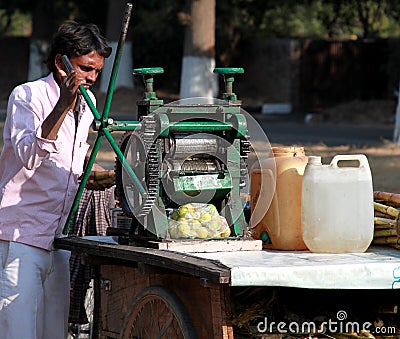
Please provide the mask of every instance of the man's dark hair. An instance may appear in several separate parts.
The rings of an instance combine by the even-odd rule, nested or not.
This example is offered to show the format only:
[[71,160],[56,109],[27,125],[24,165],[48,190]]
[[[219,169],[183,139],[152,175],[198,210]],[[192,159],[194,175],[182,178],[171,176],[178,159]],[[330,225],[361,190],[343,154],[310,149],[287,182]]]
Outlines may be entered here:
[[55,58],[57,54],[66,55],[70,58],[73,57],[77,57],[88,54],[94,50],[102,57],[106,58],[111,54],[112,48],[107,43],[105,38],[101,35],[100,30],[96,24],[80,24],[74,21],[70,20],[64,22],[59,28],[55,35],[54,35],[50,50],[48,57],[45,61],[45,63],[50,71],[52,72],[56,71],[55,62]]

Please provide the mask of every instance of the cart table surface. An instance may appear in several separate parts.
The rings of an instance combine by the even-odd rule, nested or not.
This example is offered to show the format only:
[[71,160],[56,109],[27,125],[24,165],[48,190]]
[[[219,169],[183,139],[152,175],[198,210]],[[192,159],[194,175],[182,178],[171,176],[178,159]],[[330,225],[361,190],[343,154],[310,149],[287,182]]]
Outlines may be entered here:
[[68,237],[57,239],[55,243],[56,247],[99,257],[109,258],[113,261],[132,262],[149,265],[206,279],[219,283],[225,283],[234,286],[276,286],[321,289],[395,289],[400,288],[400,251],[387,247],[371,247],[364,253],[330,254],[311,253],[307,251],[276,251],[270,250],[225,252],[185,253],[167,250],[121,245],[115,242],[112,237]]

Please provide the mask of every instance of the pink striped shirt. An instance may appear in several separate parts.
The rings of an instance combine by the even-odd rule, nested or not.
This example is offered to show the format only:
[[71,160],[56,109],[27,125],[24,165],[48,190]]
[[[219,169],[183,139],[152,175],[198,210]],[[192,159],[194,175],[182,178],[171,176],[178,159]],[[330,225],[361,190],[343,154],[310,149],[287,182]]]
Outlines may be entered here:
[[[16,87],[10,95],[4,129],[4,144],[0,158],[0,239],[19,242],[49,250],[53,249],[53,238],[63,236],[62,232],[78,187],[78,177],[82,174],[84,159],[89,147],[87,140],[89,128],[93,120],[93,116],[85,101],[82,100],[78,127],[75,134],[75,119],[72,110],[68,112],[55,140],[47,140],[41,137],[41,126],[43,122],[53,109],[60,97],[60,90],[51,73],[46,77]],[[95,100],[93,94],[89,92],[94,104]]]

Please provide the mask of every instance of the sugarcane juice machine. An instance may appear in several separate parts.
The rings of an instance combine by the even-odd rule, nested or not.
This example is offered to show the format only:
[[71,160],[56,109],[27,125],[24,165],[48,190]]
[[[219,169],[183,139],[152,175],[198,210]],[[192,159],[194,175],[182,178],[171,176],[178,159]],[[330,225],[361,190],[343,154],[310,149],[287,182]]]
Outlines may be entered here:
[[249,150],[249,143],[246,137],[247,129],[246,120],[240,112],[240,103],[231,89],[235,73],[244,73],[242,68],[221,68],[214,71],[223,75],[227,86],[224,100],[191,99],[165,105],[156,96],[152,89],[154,75],[163,71],[159,68],[135,69],[135,73],[143,76],[146,88],[143,101],[138,102],[140,129],[127,133],[122,137],[120,148],[146,191],[146,198],[141,194],[123,167],[121,161],[116,161],[116,186],[121,206],[124,212],[137,221],[133,223],[138,226],[134,233],[136,239],[143,234],[143,229],[163,239],[168,238],[168,215],[170,210],[186,203],[213,203],[232,227],[235,235],[245,236],[246,223],[243,213],[243,206],[240,194],[247,182],[247,173],[246,160]]
[[[224,76],[225,90],[222,100],[200,98],[184,100],[168,104],[157,98],[153,88],[154,76],[163,73],[162,67],[134,69],[134,74],[141,76],[144,80],[145,88],[143,99],[137,102],[137,121],[117,121],[108,117],[119,62],[120,46],[118,46],[103,112],[101,116],[92,103],[83,86],[80,89],[94,115],[94,128],[98,133],[63,233],[68,235],[68,230],[75,217],[81,196],[102,141],[105,136],[116,155],[116,190],[123,213],[132,218],[129,234],[129,244],[135,245],[151,240],[164,241],[169,238],[168,229],[168,220],[170,211],[186,203],[212,203],[226,219],[234,236],[246,237],[247,225],[244,215],[241,193],[248,185],[246,160],[250,149],[250,144],[247,139],[247,126],[245,117],[241,112],[241,104],[233,90],[234,75],[244,72],[242,68],[216,68],[214,72]],[[110,134],[114,131],[126,131],[118,145]]]

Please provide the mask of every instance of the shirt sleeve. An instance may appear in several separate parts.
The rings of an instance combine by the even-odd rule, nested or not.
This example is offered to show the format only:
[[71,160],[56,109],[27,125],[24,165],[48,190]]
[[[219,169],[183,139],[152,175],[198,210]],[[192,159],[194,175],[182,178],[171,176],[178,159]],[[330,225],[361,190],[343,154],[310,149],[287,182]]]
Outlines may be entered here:
[[34,89],[26,85],[22,85],[15,88],[10,96],[8,106],[8,118],[11,119],[10,128],[10,132],[11,140],[15,154],[20,160],[24,167],[28,169],[33,169],[39,166],[44,158],[51,152],[58,152],[60,146],[57,140],[48,140],[41,137],[41,126],[44,119],[47,114],[43,111],[52,109],[46,101],[45,93],[33,93]]

